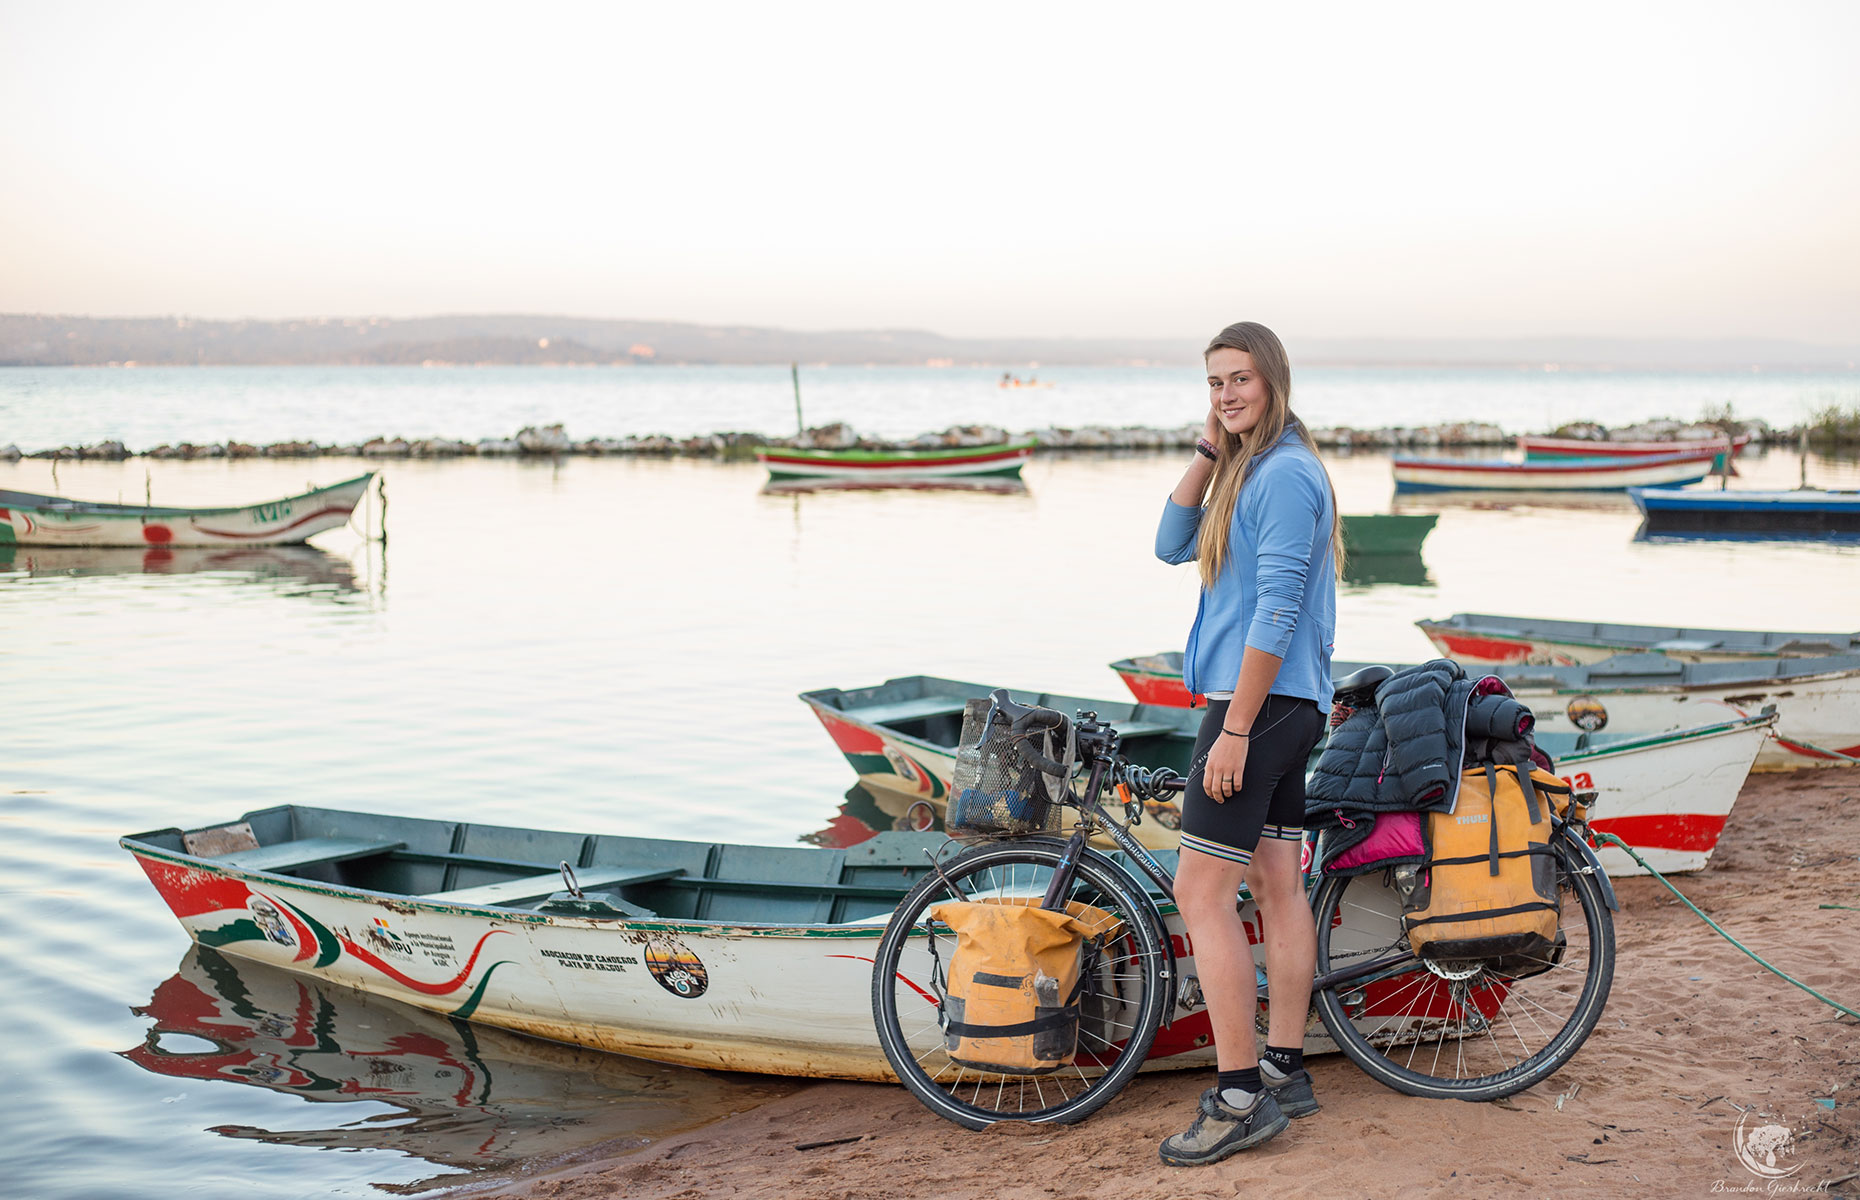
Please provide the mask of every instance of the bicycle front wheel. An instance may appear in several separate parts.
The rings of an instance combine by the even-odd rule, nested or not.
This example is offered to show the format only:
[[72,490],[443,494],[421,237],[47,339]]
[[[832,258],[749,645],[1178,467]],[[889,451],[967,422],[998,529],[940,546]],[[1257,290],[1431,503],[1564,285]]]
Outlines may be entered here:
[[[1612,918],[1596,880],[1584,871],[1580,853],[1558,841],[1554,844],[1562,906],[1556,950],[1531,962],[1431,961],[1412,958],[1360,980],[1318,990],[1315,997],[1323,1023],[1341,1049],[1368,1074],[1395,1090],[1422,1097],[1488,1101],[1511,1095],[1549,1077],[1572,1057],[1598,1021],[1612,983],[1615,952]],[[1326,877],[1316,897],[1318,976],[1384,958],[1399,959],[1409,949],[1395,892],[1383,885],[1381,872],[1361,877]]]
[[1089,849],[1081,856],[1067,899],[1100,908],[1118,918],[1114,938],[1086,956],[1076,1062],[1044,1075],[1007,1075],[963,1065],[950,1059],[945,1031],[944,973],[956,948],[956,934],[928,912],[937,904],[956,899],[988,903],[1039,904],[1063,858],[1064,843],[1051,839],[1025,839],[964,852],[919,882],[898,906],[878,947],[873,974],[873,1012],[879,1040],[898,1078],[934,1113],[975,1130],[1001,1120],[1076,1123],[1109,1102],[1140,1068],[1165,1014],[1169,955],[1153,905],[1141,887],[1110,861]]

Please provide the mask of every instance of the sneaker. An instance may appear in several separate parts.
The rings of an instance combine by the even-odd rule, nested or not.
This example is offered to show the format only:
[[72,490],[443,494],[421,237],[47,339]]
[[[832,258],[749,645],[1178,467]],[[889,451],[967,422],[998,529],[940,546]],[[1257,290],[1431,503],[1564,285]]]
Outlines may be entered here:
[[1200,1096],[1197,1117],[1187,1131],[1170,1137],[1161,1144],[1160,1157],[1165,1164],[1177,1166],[1206,1165],[1265,1142],[1286,1128],[1289,1121],[1270,1092],[1261,1092],[1250,1110],[1242,1111],[1232,1107],[1219,1098],[1218,1089],[1209,1089]]
[[1278,1075],[1267,1065],[1261,1064],[1261,1078],[1268,1092],[1274,1097],[1282,1111],[1289,1117],[1295,1119],[1312,1115],[1320,1111],[1320,1106],[1315,1099],[1308,1071],[1302,1068],[1287,1075]]

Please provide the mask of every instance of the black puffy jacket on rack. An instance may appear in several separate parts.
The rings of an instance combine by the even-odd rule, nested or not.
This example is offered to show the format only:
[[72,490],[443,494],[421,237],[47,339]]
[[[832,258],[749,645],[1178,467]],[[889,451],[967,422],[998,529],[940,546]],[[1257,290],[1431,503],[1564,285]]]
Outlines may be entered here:
[[1370,836],[1379,812],[1452,810],[1462,770],[1468,765],[1468,750],[1480,762],[1529,762],[1535,749],[1530,738],[1535,718],[1494,675],[1469,676],[1457,662],[1438,658],[1396,673],[1378,686],[1374,705],[1358,709],[1333,731],[1307,784],[1305,828],[1328,832],[1323,841],[1323,864]]

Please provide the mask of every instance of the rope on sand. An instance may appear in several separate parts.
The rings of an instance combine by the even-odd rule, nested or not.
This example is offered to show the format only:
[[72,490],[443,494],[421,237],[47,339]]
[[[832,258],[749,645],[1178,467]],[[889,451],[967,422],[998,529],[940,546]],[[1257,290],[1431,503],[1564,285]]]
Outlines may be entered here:
[[1734,946],[1767,970],[1842,1013],[1860,1020],[1860,1011],[1832,1000],[1773,966],[1729,934],[1675,887],[1656,869],[1652,867],[1627,843],[1613,834],[1597,831],[1591,834],[1597,842],[1611,844],[1623,850],[1670,891],[1713,930]]
[[1840,761],[1844,764],[1848,765],[1860,763],[1860,757],[1845,754],[1839,751],[1826,748],[1795,738],[1772,734],[1776,739],[1789,745],[1804,748]]

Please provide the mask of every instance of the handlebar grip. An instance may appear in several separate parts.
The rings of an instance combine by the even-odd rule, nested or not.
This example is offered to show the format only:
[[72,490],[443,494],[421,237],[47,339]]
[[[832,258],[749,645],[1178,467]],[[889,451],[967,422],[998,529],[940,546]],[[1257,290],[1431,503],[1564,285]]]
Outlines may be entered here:
[[1015,744],[1023,764],[1036,769],[1043,773],[1062,777],[1068,774],[1068,769],[1063,765],[1037,752],[1024,740]]

